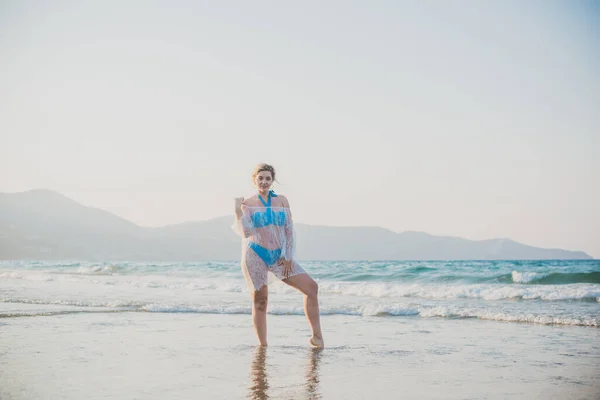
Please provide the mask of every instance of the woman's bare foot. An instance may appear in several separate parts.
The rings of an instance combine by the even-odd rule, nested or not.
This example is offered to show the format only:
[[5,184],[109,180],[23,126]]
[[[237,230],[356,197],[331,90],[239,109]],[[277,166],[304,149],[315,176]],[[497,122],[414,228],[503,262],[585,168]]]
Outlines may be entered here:
[[320,348],[324,348],[324,342],[322,337],[320,337],[312,336],[309,341],[309,342],[313,347]]

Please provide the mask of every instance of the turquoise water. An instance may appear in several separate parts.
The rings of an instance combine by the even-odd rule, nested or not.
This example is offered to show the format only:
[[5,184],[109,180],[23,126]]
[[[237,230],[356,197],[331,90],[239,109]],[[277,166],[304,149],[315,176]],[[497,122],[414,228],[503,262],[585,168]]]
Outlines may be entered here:
[[[600,260],[545,261],[334,261],[308,261],[300,263],[319,284],[322,314],[327,315],[373,316],[395,318],[424,318],[479,319],[506,322],[588,326],[597,328],[600,323]],[[76,312],[126,311],[233,314],[250,314],[249,297],[238,262],[158,263],[123,262],[118,263],[2,261],[0,265],[0,312],[2,316]],[[298,315],[304,313],[295,290],[275,280],[268,285],[271,295],[269,313],[281,315]]]
[[302,295],[276,279],[269,283],[269,347],[263,355],[256,352],[256,338],[252,327],[250,297],[238,262],[158,263],[120,262],[0,262],[0,398],[22,399],[187,398],[398,398],[399,394],[411,398],[463,399],[468,398],[598,398],[600,381],[598,376],[600,309],[600,262],[594,261],[566,261],[332,262],[308,261],[300,263],[319,283],[319,298],[326,349],[316,354],[308,348],[309,327],[303,314]]

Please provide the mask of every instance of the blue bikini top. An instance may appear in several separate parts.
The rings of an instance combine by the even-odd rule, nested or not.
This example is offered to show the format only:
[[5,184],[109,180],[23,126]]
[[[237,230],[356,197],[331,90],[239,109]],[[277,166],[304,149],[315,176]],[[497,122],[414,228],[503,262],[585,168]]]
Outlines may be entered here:
[[258,197],[262,203],[266,207],[266,211],[262,212],[255,212],[252,216],[252,221],[253,225],[257,228],[264,227],[268,226],[272,224],[278,226],[285,226],[286,215],[285,211],[280,211],[274,212],[271,207],[271,197],[278,197],[271,189],[268,196],[268,202],[265,202],[259,194]]

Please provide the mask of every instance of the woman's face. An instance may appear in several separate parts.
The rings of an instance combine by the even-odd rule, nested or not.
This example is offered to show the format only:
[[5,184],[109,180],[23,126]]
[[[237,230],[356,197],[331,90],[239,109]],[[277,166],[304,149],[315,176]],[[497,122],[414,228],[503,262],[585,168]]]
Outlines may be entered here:
[[270,188],[273,182],[272,177],[272,175],[270,171],[260,171],[255,178],[255,187],[261,191],[268,191]]

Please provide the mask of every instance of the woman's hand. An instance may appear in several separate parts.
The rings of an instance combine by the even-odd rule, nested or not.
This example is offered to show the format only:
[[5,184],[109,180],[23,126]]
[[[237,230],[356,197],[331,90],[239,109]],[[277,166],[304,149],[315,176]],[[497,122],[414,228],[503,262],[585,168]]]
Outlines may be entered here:
[[284,258],[280,258],[277,262],[277,265],[283,265],[283,275],[284,279],[290,278],[289,277],[292,271],[292,265],[293,261],[292,260],[288,260]]
[[242,214],[242,212],[241,207],[244,200],[244,197],[239,197],[234,199],[235,209],[236,214],[238,218],[240,218]]

